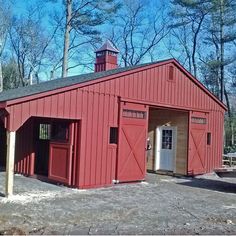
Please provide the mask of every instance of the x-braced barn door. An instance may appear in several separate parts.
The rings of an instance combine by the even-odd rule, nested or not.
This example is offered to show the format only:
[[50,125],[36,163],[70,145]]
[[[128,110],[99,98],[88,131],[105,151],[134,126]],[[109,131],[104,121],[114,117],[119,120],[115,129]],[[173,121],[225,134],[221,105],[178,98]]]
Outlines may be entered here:
[[49,150],[49,169],[48,178],[55,181],[69,185],[71,185],[72,177],[72,159],[73,145],[74,137],[73,139],[74,129],[74,123],[69,122],[65,121],[56,121],[52,126],[51,134],[51,138]]
[[206,141],[207,118],[207,117],[205,113],[197,112],[192,112],[192,114],[190,114],[189,127],[189,146],[188,167],[188,174],[194,175],[201,174],[205,173],[205,169]]
[[120,102],[120,112],[119,131],[118,154],[117,166],[116,179],[120,182],[124,182],[142,180],[145,178],[146,170],[146,154],[145,150],[146,146],[147,130],[148,108],[144,105]]

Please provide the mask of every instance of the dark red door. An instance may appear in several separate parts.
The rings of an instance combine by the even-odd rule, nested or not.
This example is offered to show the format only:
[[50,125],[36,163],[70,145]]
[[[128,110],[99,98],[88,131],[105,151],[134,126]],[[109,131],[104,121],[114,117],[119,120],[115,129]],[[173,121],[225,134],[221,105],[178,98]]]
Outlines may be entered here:
[[189,146],[188,167],[188,174],[194,175],[206,173],[205,166],[206,144],[206,135],[207,117],[205,113],[195,112],[194,112],[190,115],[189,134]]
[[126,103],[121,102],[120,112],[119,135],[118,149],[117,172],[116,177],[119,182],[124,182],[142,180],[145,178],[146,170],[146,160],[145,156],[146,154],[145,150],[146,146],[147,130],[148,109],[143,105],[136,104]]
[[49,167],[48,178],[55,181],[69,185],[71,185],[72,169],[72,165],[73,131],[73,126],[71,123],[67,122],[56,122],[52,124],[51,137],[49,152]]

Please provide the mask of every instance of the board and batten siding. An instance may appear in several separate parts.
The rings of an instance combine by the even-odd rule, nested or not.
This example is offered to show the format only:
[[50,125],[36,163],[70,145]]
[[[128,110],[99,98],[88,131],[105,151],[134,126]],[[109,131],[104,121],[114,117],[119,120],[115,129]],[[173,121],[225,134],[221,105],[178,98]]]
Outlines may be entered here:
[[[209,122],[208,129],[212,134],[212,147],[207,148],[207,169],[211,170],[220,166],[222,151],[223,136],[221,136],[223,127],[223,120],[224,109],[195,82],[186,73],[173,63],[168,63],[159,65],[143,67],[143,69],[131,70],[123,74],[118,74],[107,80],[97,80],[89,82],[86,85],[80,84],[71,88],[69,86],[67,91],[44,95],[43,93],[37,98],[31,98],[27,101],[16,103],[12,103],[6,108],[10,115],[7,125],[9,130],[18,130],[29,117],[38,117],[59,118],[77,120],[81,120],[80,143],[78,158],[77,175],[77,186],[81,188],[91,186],[102,186],[110,184],[115,174],[116,151],[117,147],[114,145],[109,145],[109,127],[117,127],[118,123],[119,99],[136,102],[159,107],[179,109],[189,111],[195,110],[205,112],[209,114]],[[174,66],[173,76],[173,80],[169,80],[169,70],[170,66]],[[218,125],[216,129],[214,125]]]
[[[21,143],[32,131],[28,121],[25,121],[30,117],[42,117],[63,119],[76,120],[81,120],[80,135],[80,145],[77,160],[77,179],[76,183],[77,187],[86,188],[97,186],[111,185],[111,180],[115,179],[115,169],[117,145],[113,144],[109,144],[109,133],[110,127],[118,127],[118,100],[117,96],[106,94],[95,93],[84,89],[78,89],[74,91],[69,91],[62,94],[58,94],[39,99],[34,100],[12,106],[9,110],[14,116],[18,116],[19,122],[12,122],[12,129],[18,128],[17,133],[17,149],[15,170],[19,173],[29,175],[32,173],[30,164],[29,157],[34,157],[34,153],[29,151],[33,148],[29,141],[29,146],[22,146]],[[20,126],[23,122],[24,126]]]
[[34,124],[32,119],[29,119],[26,123],[17,130],[16,135],[15,157],[15,162],[14,171],[20,174],[23,174],[29,176],[34,174],[34,160],[35,156],[34,143],[34,135],[33,131],[34,129],[33,124]]

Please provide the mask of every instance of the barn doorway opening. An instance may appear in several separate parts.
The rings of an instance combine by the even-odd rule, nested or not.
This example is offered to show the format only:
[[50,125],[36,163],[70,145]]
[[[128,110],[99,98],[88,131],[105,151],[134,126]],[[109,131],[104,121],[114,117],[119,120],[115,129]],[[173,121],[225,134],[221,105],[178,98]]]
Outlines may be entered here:
[[74,152],[75,143],[77,139],[77,132],[75,132],[75,128],[77,128],[77,123],[68,120],[50,119],[38,119],[35,123],[36,138],[35,141],[36,146],[35,149],[35,164],[34,173],[39,176],[46,176],[49,180],[69,185],[73,184],[72,183],[72,168],[73,162],[75,157],[73,156]]
[[35,126],[36,131],[35,144],[35,160],[34,173],[38,175],[47,176],[48,176],[49,153],[49,148],[51,137],[51,133],[52,125],[50,121],[42,121],[44,120],[37,122]]
[[35,177],[43,181],[64,184],[70,186],[75,186],[76,178],[75,172],[76,172],[77,159],[79,142],[79,121],[71,120],[47,118],[31,117],[16,131],[16,136],[15,167],[15,172],[23,175]]
[[148,135],[151,148],[147,154],[147,171],[152,172],[167,172],[185,175],[187,174],[187,164],[188,130],[188,112],[170,109],[158,108],[151,107],[149,111],[149,116]]

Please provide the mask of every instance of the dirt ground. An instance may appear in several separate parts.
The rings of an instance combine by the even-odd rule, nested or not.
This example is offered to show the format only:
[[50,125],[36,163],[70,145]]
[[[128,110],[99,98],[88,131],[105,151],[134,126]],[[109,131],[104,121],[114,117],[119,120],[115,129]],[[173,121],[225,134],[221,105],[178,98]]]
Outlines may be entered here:
[[[41,181],[17,175],[15,177],[15,195],[8,199],[0,196],[0,234],[78,234],[229,234],[236,234],[236,179],[222,179],[213,174],[197,177],[199,178],[178,178],[153,174],[148,174],[146,182],[131,184],[121,184],[108,188],[85,190],[72,189],[61,186],[52,185]],[[0,192],[4,192],[4,172],[0,172]]]

